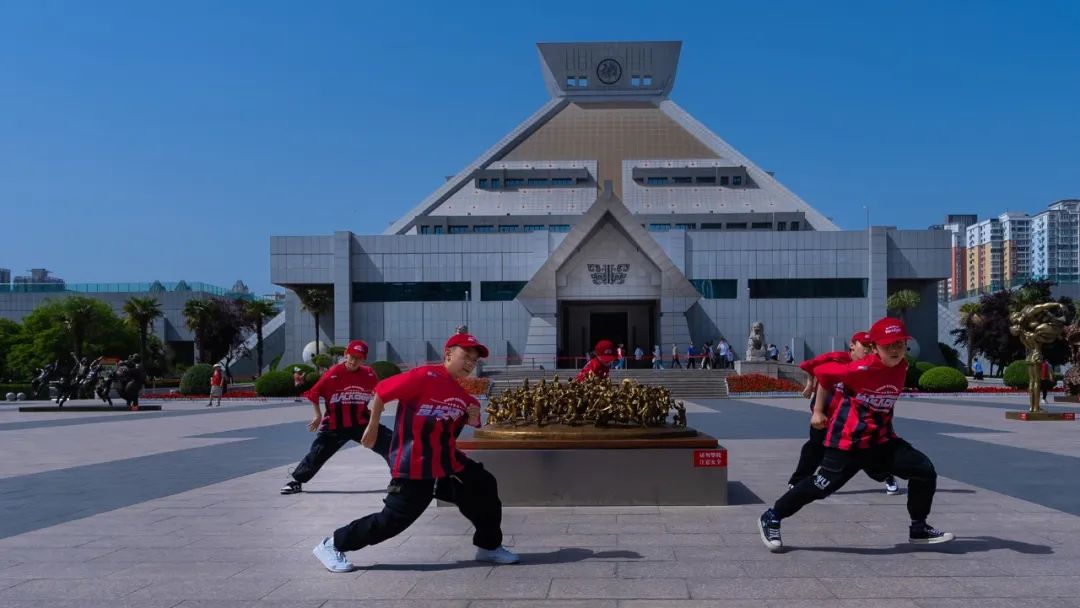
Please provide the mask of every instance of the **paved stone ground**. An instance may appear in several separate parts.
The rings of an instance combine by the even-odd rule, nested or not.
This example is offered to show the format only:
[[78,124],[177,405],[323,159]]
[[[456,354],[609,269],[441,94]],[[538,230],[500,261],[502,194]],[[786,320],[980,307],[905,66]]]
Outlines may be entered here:
[[309,553],[313,546],[336,527],[378,508],[388,479],[384,463],[365,449],[340,452],[300,496],[278,495],[288,467],[304,454],[312,436],[303,429],[311,408],[296,403],[236,404],[212,409],[169,401],[161,413],[20,414],[11,406],[0,407],[0,607],[223,607],[230,606],[509,608],[582,608],[834,606],[1026,608],[1080,606],[1080,473],[1077,423],[1027,423],[1004,421],[1004,409],[1021,405],[1015,397],[900,400],[898,431],[933,458],[941,476],[931,523],[959,535],[954,543],[926,548],[907,545],[905,498],[885,496],[879,485],[860,475],[837,494],[784,522],[786,553],[769,554],[756,536],[755,518],[782,490],[806,431],[807,411],[802,399],[717,400],[690,405],[691,425],[721,437],[731,456],[732,506],[712,508],[515,508],[504,510],[506,541],[524,558],[521,565],[496,567],[471,561],[470,526],[454,509],[432,507],[408,532],[379,546],[349,555],[363,569],[349,574],[328,574]]

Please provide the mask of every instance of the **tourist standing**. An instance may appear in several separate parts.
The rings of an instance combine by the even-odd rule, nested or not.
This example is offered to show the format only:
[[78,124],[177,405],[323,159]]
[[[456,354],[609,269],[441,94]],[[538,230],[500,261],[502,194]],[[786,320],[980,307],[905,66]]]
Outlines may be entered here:
[[652,352],[652,369],[662,369],[662,350],[659,344],[654,345]]
[[682,369],[683,367],[680,360],[679,350],[677,344],[672,344],[671,355],[672,353],[672,359],[669,368],[673,370],[676,366]]
[[300,367],[294,367],[293,374],[294,390],[298,393],[294,400],[296,402],[301,402],[303,398],[301,394],[301,389],[304,383],[304,375]]
[[[373,447],[381,433],[379,422],[385,402],[397,401],[394,428],[394,439],[390,455],[392,479],[381,511],[356,520],[337,530],[314,548],[313,553],[330,572],[347,572],[355,569],[344,554],[383,542],[403,532],[423,513],[434,498],[453,503],[474,526],[473,543],[477,547],[476,560],[501,564],[517,563],[520,558],[502,546],[501,506],[495,477],[456,448],[456,439],[465,425],[480,427],[480,403],[457,383],[457,379],[467,377],[475,367],[478,360],[488,355],[488,349],[472,335],[456,334],[445,343],[443,364],[420,366],[382,381],[376,387],[367,428],[363,436],[363,445]],[[598,347],[597,358],[604,356]]]
[[687,355],[687,362],[686,369],[695,369],[695,364],[696,350],[692,341],[688,342]]
[[222,364],[218,363],[213,366],[213,370],[210,382],[210,396],[209,401],[206,407],[212,407],[215,396],[218,401],[218,407],[220,407],[223,394],[224,377]]

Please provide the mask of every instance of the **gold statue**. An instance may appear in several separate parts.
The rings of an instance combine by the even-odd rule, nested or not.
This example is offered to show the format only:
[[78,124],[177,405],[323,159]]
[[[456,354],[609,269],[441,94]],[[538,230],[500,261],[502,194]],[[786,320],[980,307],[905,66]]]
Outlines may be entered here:
[[1052,302],[1026,306],[1018,312],[1011,313],[1009,317],[1011,334],[1018,337],[1025,348],[1027,355],[1029,386],[1029,413],[1040,413],[1040,391],[1041,373],[1043,361],[1042,347],[1061,338],[1065,324],[1066,307],[1059,303]]

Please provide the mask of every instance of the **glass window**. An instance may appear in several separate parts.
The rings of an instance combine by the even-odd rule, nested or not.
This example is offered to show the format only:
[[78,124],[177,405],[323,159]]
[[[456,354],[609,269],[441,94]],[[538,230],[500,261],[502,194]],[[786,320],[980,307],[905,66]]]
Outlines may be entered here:
[[562,233],[569,232],[571,226],[567,224],[552,224],[548,226],[550,232],[555,232]]
[[800,229],[800,222],[798,221],[791,221],[790,224],[790,230],[793,231],[799,231]]
[[649,177],[645,179],[647,185],[666,185],[668,181],[668,177]]
[[499,225],[499,233],[515,233],[520,232],[520,225]]
[[642,79],[642,85],[647,87],[652,85],[652,77],[649,75],[645,75]]
[[676,223],[675,226],[676,229],[687,230],[693,230],[696,228],[696,224],[692,223]]
[[490,184],[491,182],[491,188],[496,189],[501,187],[501,180],[498,178],[492,178]]
[[691,177],[677,176],[672,178],[674,183],[679,184],[688,184],[693,182]]
[[588,78],[585,76],[579,76],[577,86],[580,87],[587,87],[588,85]]
[[494,225],[477,225],[473,227],[473,233],[494,233]]
[[845,278],[831,279],[817,278],[815,279],[749,279],[750,298],[755,299],[828,298],[865,298],[867,294],[867,280],[862,278]]
[[524,179],[518,178],[506,178],[506,188],[514,188],[519,187],[524,184]]
[[782,221],[778,221],[776,227],[778,232],[779,231],[786,231],[787,229],[787,222]]
[[723,186],[729,185],[729,177],[727,176],[721,176],[720,179],[720,185]]
[[747,229],[747,223],[743,222],[729,222],[726,226],[727,229]]
[[545,231],[545,225],[528,225],[528,224],[524,226],[524,231],[527,233],[538,231]]
[[426,225],[422,225],[424,226],[420,226],[419,234],[424,235],[431,234],[431,227]]
[[555,186],[567,186],[574,185],[574,178],[551,178],[551,184]]
[[772,229],[772,222],[753,222],[749,228],[759,230],[764,229]]
[[443,226],[439,225],[433,226],[434,230],[434,234],[444,234],[445,231]]
[[482,178],[478,179],[478,187],[481,188],[488,188],[489,184],[489,179],[485,178]]
[[641,84],[641,77],[638,75],[632,75],[631,78],[631,86],[634,87],[639,87]]
[[570,76],[569,75],[566,79],[566,86],[569,87],[575,87],[577,83],[577,81],[576,77]]
[[732,176],[732,184],[733,186],[737,186],[742,185],[742,176],[741,176],[735,175],[737,176]]
[[702,184],[716,184],[716,176],[699,176],[697,179],[697,183]]
[[652,232],[665,232],[671,230],[671,224],[657,223],[653,223],[648,225],[648,230]]
[[707,299],[737,299],[737,279],[691,279],[690,281],[703,297]]
[[527,281],[481,281],[481,301],[513,301],[527,283]]
[[451,225],[449,228],[449,234],[467,234],[470,230],[469,226],[465,226]]
[[527,185],[531,187],[543,187],[548,185],[548,180],[545,178],[527,178]]
[[396,302],[419,301],[464,301],[465,295],[471,286],[471,282],[432,282],[352,283],[352,302]]
[[723,223],[702,223],[700,227],[704,230],[719,230],[723,228]]

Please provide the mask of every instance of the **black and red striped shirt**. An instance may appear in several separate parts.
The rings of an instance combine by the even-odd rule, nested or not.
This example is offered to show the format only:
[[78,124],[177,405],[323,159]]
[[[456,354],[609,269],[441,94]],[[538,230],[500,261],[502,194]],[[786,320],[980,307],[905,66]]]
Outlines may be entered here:
[[467,408],[480,403],[465,391],[451,376],[443,365],[429,365],[419,367],[383,380],[374,389],[384,403],[398,401],[395,418],[394,435],[390,451],[391,473],[392,478],[421,479],[438,479],[462,472],[468,459],[456,447],[456,439],[468,421]]
[[842,389],[836,391],[830,410],[824,446],[843,450],[867,449],[872,446],[885,443],[897,437],[892,425],[894,405],[902,390],[907,370],[907,362],[903,361],[894,367],[887,367],[874,353],[864,358],[847,364],[831,363],[819,366],[814,372],[818,382],[830,390],[842,384]]
[[344,363],[332,366],[304,396],[317,405],[321,396],[326,404],[326,410],[319,430],[358,429],[361,433],[368,423],[369,415],[368,403],[373,397],[375,387],[378,383],[378,378],[372,369],[362,365],[354,372],[350,372]]

